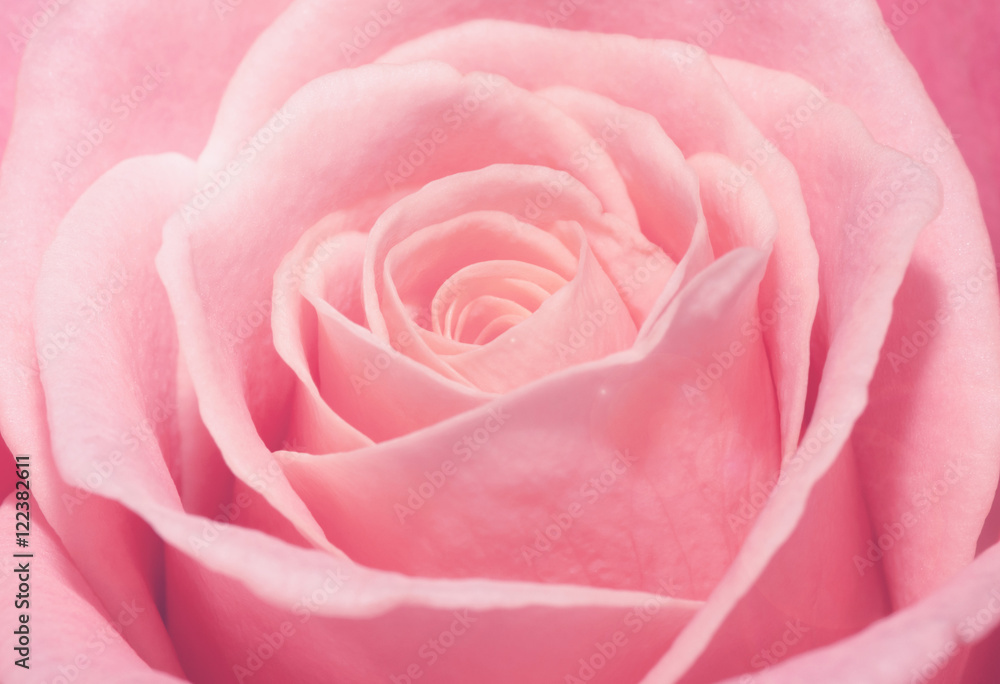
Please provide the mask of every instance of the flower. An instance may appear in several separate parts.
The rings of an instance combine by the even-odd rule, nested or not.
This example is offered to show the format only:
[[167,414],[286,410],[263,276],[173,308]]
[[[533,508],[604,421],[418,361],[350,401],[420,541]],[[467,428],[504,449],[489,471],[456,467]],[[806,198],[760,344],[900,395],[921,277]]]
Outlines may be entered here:
[[[972,181],[950,136],[871,2],[792,8],[776,3],[518,3],[329,2],[96,5],[82,0],[44,5],[20,67],[14,122],[0,172],[5,268],[1,431],[18,467],[4,510],[33,522],[0,584],[26,603],[6,607],[15,654],[6,671],[29,665],[43,680],[262,681],[584,681],[645,682],[925,680],[988,656],[974,650],[997,623],[995,530],[985,523],[998,487],[1000,335],[996,269]],[[41,633],[59,622],[58,648]]]

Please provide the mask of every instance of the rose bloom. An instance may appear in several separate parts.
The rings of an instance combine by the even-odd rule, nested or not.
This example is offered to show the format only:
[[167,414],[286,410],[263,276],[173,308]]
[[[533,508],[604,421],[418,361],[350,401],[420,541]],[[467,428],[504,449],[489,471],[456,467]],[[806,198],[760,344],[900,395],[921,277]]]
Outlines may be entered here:
[[997,219],[997,8],[984,3],[767,1],[451,0],[6,0],[0,191],[0,425],[4,446],[0,621],[3,682],[261,682],[856,683],[996,682],[1000,676],[1000,523],[994,502],[1000,470],[1000,298],[986,221]]

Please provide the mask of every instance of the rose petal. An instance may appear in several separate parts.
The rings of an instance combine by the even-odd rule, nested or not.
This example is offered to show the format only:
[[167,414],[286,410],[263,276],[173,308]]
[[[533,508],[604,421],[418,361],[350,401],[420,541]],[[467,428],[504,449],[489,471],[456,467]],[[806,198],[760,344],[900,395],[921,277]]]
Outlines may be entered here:
[[[767,249],[771,247],[777,234],[777,217],[766,193],[753,176],[744,176],[739,167],[726,157],[711,153],[699,153],[690,158],[689,163],[698,175],[701,196],[713,250],[716,255],[722,255],[739,246],[753,246],[759,249]],[[730,185],[734,178],[740,179],[741,185]],[[761,322],[767,325],[773,325],[774,321]]]
[[[776,473],[778,442],[776,405],[763,399],[772,392],[762,343],[749,344],[724,375],[701,393],[682,386],[711,360],[717,338],[738,339],[740,326],[756,306],[756,285],[767,254],[742,247],[712,265],[679,294],[659,339],[649,345],[558,373],[448,421],[368,449],[334,455],[286,459],[285,466],[291,480],[337,545],[362,563],[413,574],[453,577],[482,576],[652,589],[663,576],[673,579],[686,597],[705,597],[725,570],[747,529],[734,529],[728,519],[741,507],[740,497]],[[751,417],[743,410],[752,395],[757,409]]]
[[[116,506],[88,498],[71,516],[61,495],[75,496],[63,484],[49,457],[45,407],[38,378],[32,304],[40,260],[65,212],[92,182],[120,159],[152,150],[183,149],[193,152],[203,143],[231,71],[256,34],[287,4],[284,0],[260,3],[223,23],[206,4],[195,1],[166,6],[153,2],[108,3],[78,0],[68,5],[59,2],[58,13],[34,36],[19,68],[14,119],[0,169],[0,233],[6,248],[0,252],[0,268],[6,274],[0,283],[0,382],[6,390],[0,395],[0,430],[13,451],[35,454],[38,467],[36,499],[80,570],[106,606],[117,606],[124,597],[146,597],[146,578],[127,570],[112,582],[106,572],[106,563],[123,555],[152,553],[146,531]],[[180,672],[158,635],[146,640],[147,622],[125,632],[138,652],[158,667]],[[79,165],[68,175],[54,172],[53,162],[67,162],[68,146],[81,149]],[[134,91],[145,100],[130,110],[119,98]],[[107,117],[111,131],[99,139],[90,126]],[[23,14],[40,12],[37,3],[26,3]],[[87,541],[98,528],[108,533]],[[6,55],[3,68],[16,60]],[[50,340],[38,339],[39,349]]]
[[[696,226],[701,217],[701,209],[698,202],[697,179],[686,165],[683,154],[666,134],[654,117],[643,111],[622,106],[613,100],[575,88],[555,86],[538,91],[539,95],[552,102],[587,128],[595,142],[578,153],[575,160],[577,166],[586,168],[599,150],[605,150],[623,177],[631,200],[635,207],[640,228],[652,243],[664,250],[669,258],[676,262],[687,252]],[[642,287],[658,294],[667,278],[652,278],[652,284],[636,283],[635,288]],[[608,266],[634,272],[636,264],[619,265],[616,258]]]
[[[968,646],[995,634],[1000,618],[1000,546],[994,546],[932,595],[878,622],[859,633],[830,646],[810,652],[753,675],[730,679],[720,684],[790,684],[806,681],[822,684],[861,681],[871,684],[899,684],[903,682],[957,682]],[[964,682],[991,681],[997,671],[986,673],[991,679],[960,679]]]
[[[454,175],[428,185],[394,205],[379,219],[372,231],[365,268],[365,296],[368,325],[385,339],[396,341],[404,334],[414,339],[414,344],[395,346],[445,375],[490,392],[504,392],[572,364],[596,359],[631,346],[637,328],[616,289],[589,248],[602,249],[606,259],[613,240],[616,255],[636,250],[644,257],[660,251],[601,212],[600,202],[569,175],[540,167],[496,165],[483,170]],[[570,282],[546,300],[533,315],[485,345],[467,349],[441,342],[436,351],[420,333],[395,284],[395,279],[408,289],[425,273],[436,273],[435,261],[441,263],[448,274],[483,259],[518,259],[547,268]],[[450,249],[429,263],[414,248],[399,250],[420,236],[422,228],[428,231],[427,243],[448,244]],[[524,206],[525,198],[544,198],[530,219],[537,227],[516,221],[511,216]],[[573,275],[565,258],[575,254],[579,262]]]
[[[779,24],[788,36],[809,35],[809,41],[792,50],[774,50],[787,42],[776,34],[760,31],[761,40],[730,48],[730,54],[802,75],[823,87],[858,114],[877,140],[902,151],[932,169],[941,180],[944,201],[941,213],[917,243],[908,275],[895,302],[895,313],[884,356],[872,384],[868,413],[859,425],[855,446],[871,490],[879,488],[886,472],[894,473],[892,482],[910,482],[909,486],[888,488],[868,500],[877,503],[876,517],[887,520],[909,505],[913,484],[936,479],[951,459],[970,456],[972,474],[960,483],[961,494],[934,511],[934,519],[948,522],[927,524],[892,556],[888,566],[895,605],[902,606],[928,593],[971,559],[981,522],[1000,470],[1000,424],[994,419],[1000,409],[995,389],[1000,382],[996,349],[1000,348],[1000,314],[994,287],[983,287],[983,295],[966,299],[960,312],[955,310],[951,292],[961,290],[991,256],[974,183],[916,74],[887,34],[876,7],[869,3],[853,3],[847,8],[809,2]],[[921,353],[894,371],[888,352],[897,353],[904,341],[941,312],[950,318]],[[930,539],[938,539],[954,545],[950,552]],[[904,579],[903,567],[920,573]],[[941,406],[949,407],[947,420],[941,420]],[[829,54],[843,55],[839,60],[829,60]],[[953,380],[962,378],[961,392]],[[929,16],[937,29],[943,24]]]
[[[375,194],[389,192],[386,164],[395,169],[399,158],[415,149],[413,140],[424,138],[470,98],[476,103],[475,113],[448,133],[447,144],[408,174],[407,184],[421,184],[436,176],[495,163],[544,163],[556,169],[569,168],[572,151],[590,139],[586,132],[552,105],[497,78],[482,75],[463,78],[444,64],[427,64],[410,67],[376,66],[330,75],[303,89],[259,134],[269,141],[214,200],[211,183],[204,186],[167,226],[160,263],[165,283],[177,310],[180,338],[206,424],[235,475],[246,483],[273,462],[268,448],[278,448],[288,421],[288,397],[297,381],[271,348],[267,326],[257,325],[235,347],[225,341],[258,317],[268,301],[267,283],[283,255],[306,228],[337,207],[348,208]],[[578,175],[608,210],[635,217],[628,196],[612,162],[606,156]],[[306,538],[326,544],[292,493],[279,486],[265,489],[266,499],[292,521]],[[314,144],[317,135],[346,146],[342,154]],[[231,225],[243,225],[243,238],[233,250]],[[359,107],[342,108],[344,98],[357,99]],[[338,134],[345,128],[358,132],[348,139]],[[295,167],[296,173],[280,173],[278,169]],[[243,274],[238,282],[229,277],[234,271]],[[480,144],[485,135],[492,145]],[[248,412],[244,396],[252,401]],[[387,108],[386,97],[396,102]]]
[[[392,49],[381,61],[403,63],[420,59],[440,59],[463,71],[481,70],[501,74],[522,86],[535,90],[556,85],[568,85],[605,96],[621,104],[651,114],[686,156],[699,152],[720,152],[741,164],[764,152],[763,160],[753,172],[767,193],[778,216],[779,231],[775,241],[775,256],[761,290],[761,309],[771,307],[783,291],[801,293],[795,307],[764,332],[774,369],[780,402],[784,450],[788,452],[797,441],[804,409],[808,360],[808,338],[817,296],[814,279],[816,254],[806,229],[808,223],[794,171],[779,152],[767,152],[772,147],[739,109],[724,82],[701,51],[688,45],[664,41],[641,41],[623,36],[577,33],[495,21],[479,21],[436,32]],[[601,70],[589,68],[596,54],[613,55]],[[644,84],[656,82],[659,86],[652,92]],[[534,64],[546,64],[546,69],[535,69]]]
[[[352,212],[334,212],[309,229],[285,257],[276,274],[272,326],[276,350],[299,377],[285,448],[318,453],[334,449],[330,437],[340,434],[339,421],[344,420],[369,438],[379,441],[423,427],[485,402],[488,395],[446,381],[437,373],[382,344],[363,326],[364,310],[361,292],[362,267],[367,238],[360,233],[342,231],[370,226],[384,208],[380,203],[371,216],[366,208],[359,217]],[[422,401],[425,396],[436,396],[436,402]]]
[[319,271],[328,269],[338,277],[321,296],[332,301],[342,310],[361,316],[361,268],[367,236],[348,229],[353,224],[348,216],[332,215],[325,218],[307,232],[296,246],[286,255],[274,276],[275,287],[271,315],[271,327],[275,350],[293,371],[298,378],[287,433],[288,448],[317,453],[352,449],[371,444],[371,440],[338,415],[324,399],[316,380],[319,371],[316,366],[318,329],[315,312],[299,292],[303,282]]
[[[681,153],[651,115],[620,105],[612,100],[574,88],[554,87],[541,90],[539,94],[551,101],[586,126],[595,143],[574,155],[577,167],[586,168],[596,151],[605,149],[622,175],[636,211],[640,229],[652,244],[629,250],[614,250],[604,242],[621,242],[612,235],[602,239],[591,238],[591,243],[602,258],[602,265],[625,295],[638,321],[645,321],[652,310],[663,310],[656,300],[666,301],[668,289],[666,285],[674,271],[673,263],[681,260],[689,248],[696,226],[703,218],[698,200],[697,184]],[[666,257],[652,248],[653,244],[666,252]]]
[[13,455],[10,450],[4,442],[0,439],[0,496],[6,497],[14,489],[17,478],[14,466],[15,463]]
[[[913,169],[905,156],[875,143],[854,115],[843,107],[829,101],[813,110],[807,122],[779,143],[783,152],[797,164],[819,254],[822,297],[816,325],[816,347],[827,350],[811,420],[797,453],[786,456],[780,480],[729,573],[668,654],[646,678],[651,682],[692,682],[727,677],[746,670],[797,619],[806,628],[787,652],[794,655],[851,634],[889,610],[883,583],[877,572],[859,573],[852,556],[866,553],[867,537],[871,532],[863,486],[855,469],[850,433],[866,402],[866,388],[877,361],[897,291],[919,231],[935,217],[942,199],[936,179],[924,170]],[[788,75],[777,75],[779,87],[752,88],[749,81],[733,87],[764,129],[794,113],[811,91],[809,84]],[[867,240],[850,241],[844,228],[857,210],[892,187],[896,200],[872,227]],[[757,72],[758,68],[720,60],[720,69],[729,77],[732,69]],[[804,573],[818,581],[801,582]]]
[[[646,606],[657,608],[639,634],[628,634],[628,655],[608,663],[608,676],[633,679],[645,671],[696,609],[698,603],[647,593],[481,580],[453,582],[413,578],[366,569],[334,553],[293,546],[269,534],[184,513],[160,448],[173,449],[171,436],[139,441],[134,456],[122,462],[101,484],[99,492],[138,513],[171,547],[166,560],[171,638],[186,669],[212,681],[235,677],[234,666],[249,662],[247,649],[284,635],[286,644],[267,659],[275,680],[326,681],[346,673],[368,679],[383,679],[406,672],[411,663],[424,663],[416,651],[468,611],[477,629],[434,669],[445,679],[458,679],[482,662],[503,663],[483,681],[549,681],[579,668],[578,659],[589,656],[596,642],[628,628],[624,620]],[[66,473],[81,473],[104,457],[103,432],[111,425],[126,425],[153,419],[155,400],[171,393],[173,376],[156,376],[157,365],[143,361],[170,351],[172,326],[167,299],[157,284],[152,256],[159,240],[154,187],[163,192],[166,178],[182,187],[171,189],[180,195],[193,180],[191,163],[174,157],[135,160],[115,169],[98,183],[75,212],[92,212],[88,222],[66,223],[50,256],[51,264],[64,257],[63,289],[47,288],[41,318],[57,326],[73,316],[73,291],[102,281],[97,263],[106,267],[116,253],[144,287],[124,288],[76,345],[53,360],[44,375],[56,458]],[[237,496],[222,509],[227,519],[242,522],[260,503]],[[266,489],[280,486],[267,470],[254,474]],[[554,645],[544,637],[558,629],[565,637]],[[104,240],[93,240],[94,225],[106,229]],[[100,208],[125,208],[132,211],[100,212]],[[101,413],[106,406],[116,407],[111,417]],[[134,191],[129,183],[145,188],[146,196]],[[47,267],[44,281],[56,278]],[[542,646],[547,658],[539,663]]]
[[[161,621],[155,604],[126,599],[103,610],[94,606],[102,602],[91,590],[36,508],[32,513],[28,548],[14,546],[12,536],[5,536],[0,573],[0,589],[12,600],[3,602],[0,617],[9,627],[0,643],[8,655],[0,665],[0,675],[7,681],[22,681],[29,672],[33,681],[57,681],[71,674],[74,682],[100,684],[134,682],[138,684],[177,684],[185,680],[151,669],[118,633],[127,624]],[[14,664],[25,654],[17,652],[19,637],[16,632],[23,624],[27,627],[29,648],[24,668]],[[30,605],[14,606],[22,580],[30,584]],[[0,508],[3,519],[14,520],[16,499],[9,495]],[[176,659],[171,645],[167,641],[162,645],[170,653],[156,659],[163,662]],[[28,460],[30,471],[35,459]],[[29,482],[36,483],[33,472]],[[26,615],[29,622],[19,621]],[[22,565],[27,568],[27,576],[23,572]]]
[[3,9],[3,14],[11,19],[6,37],[14,56],[7,56],[0,65],[0,160],[2,160],[13,117],[15,87],[21,59],[28,42],[24,34],[32,35],[38,31],[32,20],[32,14],[38,10],[31,0],[1,0],[0,5]]
[[975,0],[956,6],[924,2],[915,6],[890,0],[881,0],[879,4],[891,34],[919,74],[921,82],[944,120],[976,181],[979,199],[992,240],[994,254],[1000,254],[1000,196],[995,190],[1000,184],[1000,130],[992,123],[1000,119],[1000,75],[992,66],[1000,61],[1000,48],[996,39],[1000,18],[1000,6],[988,0]]
[[[992,355],[977,359],[966,373],[963,360],[942,357],[946,349],[976,348],[1000,350],[1000,309],[997,305],[995,264],[984,252],[979,261],[968,264],[936,256],[936,277],[919,264],[911,267],[903,290],[896,298],[894,315],[866,412],[853,437],[875,538],[911,514],[921,520],[889,551],[883,563],[894,605],[900,607],[923,595],[972,559],[984,518],[992,502],[1000,469],[993,438],[1000,399],[996,392],[1000,369]],[[870,249],[878,226],[869,227],[857,217],[877,209],[887,212],[905,199],[905,182],[925,172],[911,161],[904,168],[903,186],[884,189],[881,194],[859,197],[857,210],[845,216],[845,224],[816,235],[821,257],[827,257],[820,276],[826,282],[845,281],[844,274],[854,271],[852,252]],[[776,120],[807,96],[808,88],[791,77],[733,62],[719,61],[719,67],[750,114],[760,121]],[[807,165],[828,133],[812,119],[781,146],[806,176],[814,167]],[[963,379],[960,390],[926,386],[927,378],[913,374],[925,366]],[[926,451],[926,440],[945,440],[948,446]],[[905,345],[913,340],[928,348],[910,351]],[[969,423],[969,429],[955,434],[955,426]],[[944,485],[948,495],[931,489]],[[904,423],[909,438],[898,432]],[[919,435],[920,448],[910,444]],[[753,93],[769,92],[766,100]]]
[[[439,223],[437,219],[452,213],[450,204],[457,201],[455,195],[477,198],[484,182],[497,188],[507,186],[493,182],[510,178],[480,179],[478,188],[465,173],[457,177],[466,182],[457,187],[451,178],[432,184],[429,190],[417,193],[382,218],[369,246],[373,297],[368,296],[370,326],[385,339],[399,345],[400,328],[404,328],[421,342],[420,349],[428,353],[426,361],[448,376],[454,373],[435,353],[456,354],[473,347],[432,333],[434,311],[419,304],[429,298],[431,288],[439,284],[441,290],[454,292],[460,283],[462,270],[481,264],[497,265],[498,261],[531,265],[564,283],[575,276],[581,243],[555,231],[549,232],[524,223],[505,211],[492,208],[476,209]],[[535,184],[517,188],[517,204],[532,192],[547,192],[536,178]],[[421,220],[419,212],[428,208],[433,212],[437,202],[447,203],[446,214],[431,214],[429,219]],[[504,175],[525,175],[530,167],[512,167]],[[453,311],[452,330],[457,326],[459,313]],[[387,317],[392,317],[392,331],[387,328]],[[376,288],[385,294],[381,305]],[[416,230],[404,236],[392,234]],[[435,225],[425,226],[428,220]]]
[[[149,322],[150,310],[133,301],[128,308],[122,303],[130,294],[140,302],[165,301],[162,289],[155,282],[143,281],[129,259],[144,250],[151,257],[159,241],[147,239],[156,233],[193,182],[193,162],[172,156],[157,164],[138,159],[109,173],[85,193],[63,221],[42,265],[37,285],[36,336],[43,341],[40,377],[46,392],[50,436],[31,454],[35,466],[32,492],[49,518],[70,531],[84,525],[88,531],[62,540],[77,565],[106,607],[133,600],[156,615],[155,600],[161,576],[162,548],[146,526],[118,504],[99,498],[115,479],[124,461],[138,458],[141,445],[156,440],[176,444],[177,403],[174,394],[177,357],[170,320]],[[181,673],[162,622],[158,619],[137,621],[125,627],[124,635],[135,650],[155,668]],[[95,372],[95,359],[106,358],[111,351],[104,329],[118,330],[120,346],[142,339],[145,355],[132,361],[142,366],[139,377],[132,377],[118,365]],[[78,387],[94,382],[109,386],[143,405],[143,417],[132,420],[120,410],[122,403],[79,403]],[[79,444],[52,427],[53,421],[89,425],[89,459],[61,460],[63,452],[74,453]],[[173,487],[172,474],[180,475],[182,463],[160,461],[155,476]],[[149,385],[163,388],[162,392],[146,394]],[[112,575],[107,572],[108,562],[119,568]],[[115,235],[115,246],[104,235]]]
[[[388,346],[365,329],[344,319],[343,315],[318,296],[306,291],[305,295],[315,309],[319,320],[318,341],[319,375],[321,379],[321,393],[326,402],[354,426],[375,441],[390,439],[440,421],[486,402],[490,396],[481,391],[449,381],[435,371]],[[433,402],[420,401],[429,396],[436,398]]]

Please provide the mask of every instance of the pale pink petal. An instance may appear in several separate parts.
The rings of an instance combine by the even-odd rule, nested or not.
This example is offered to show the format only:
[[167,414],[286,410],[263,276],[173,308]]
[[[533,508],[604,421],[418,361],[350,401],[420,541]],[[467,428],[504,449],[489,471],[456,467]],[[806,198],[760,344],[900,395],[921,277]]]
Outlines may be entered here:
[[[985,345],[1000,350],[1000,324],[996,302],[996,266],[985,252],[976,263],[950,266],[948,280],[938,280],[918,267],[908,273],[909,288],[896,297],[894,323],[889,331],[866,414],[854,435],[869,513],[872,517],[872,538],[880,537],[887,527],[905,523],[906,535],[886,551],[883,563],[894,605],[903,606],[926,593],[972,559],[985,516],[993,500],[1000,464],[995,440],[987,439],[1000,408],[996,390],[999,371],[996,359],[979,358],[966,373],[960,359],[947,360],[945,350]],[[878,227],[867,222],[905,199],[905,183],[923,172],[911,161],[896,185],[858,198],[856,209],[845,216],[846,221],[817,234],[824,282],[845,281],[845,274],[853,272],[851,253],[870,250]],[[734,63],[720,63],[720,67],[749,112],[761,122],[778,119],[808,96],[808,87],[786,76]],[[809,162],[826,131],[810,119],[782,146],[805,175],[813,167]],[[920,368],[937,366],[950,377],[963,377],[960,385],[926,387]],[[910,448],[910,440],[917,438],[921,444],[940,437],[948,446],[932,450]],[[977,429],[954,431],[968,421],[982,426]],[[938,254],[935,262],[942,270],[949,263]],[[905,438],[898,430],[901,423],[913,437]],[[772,93],[766,100],[753,95],[760,92]]]
[[[168,559],[175,591],[169,595],[169,613],[177,620],[173,635],[186,667],[208,681],[224,681],[241,675],[265,682],[309,681],[324,682],[347,676],[354,681],[406,681],[402,676],[428,676],[441,681],[478,681],[500,684],[514,680],[542,684],[587,671],[592,662],[610,681],[633,681],[640,677],[701,604],[673,597],[676,587],[664,579],[651,593],[480,580],[438,581],[376,572],[314,552],[285,545],[259,533],[159,511],[147,514],[164,536],[181,542],[212,530],[211,540],[193,559],[173,550]],[[221,613],[238,619],[218,620]]]
[[[103,603],[116,606],[125,595],[146,601],[148,572],[135,570],[124,557],[143,556],[142,568],[155,567],[155,548],[142,524],[122,512],[119,506],[88,497],[78,506],[61,498],[80,493],[63,485],[49,457],[45,407],[37,374],[36,351],[52,340],[33,339],[32,306],[40,260],[65,212],[99,175],[126,156],[175,148],[195,153],[205,140],[228,77],[254,36],[287,4],[282,0],[258,3],[224,23],[206,3],[102,2],[76,0],[58,4],[58,11],[33,38],[21,61],[14,102],[17,108],[0,169],[0,231],[5,245],[0,254],[0,301],[0,380],[5,390],[0,396],[0,430],[12,450],[36,454],[38,466],[38,502],[74,560]],[[142,635],[148,623],[125,631],[136,651],[159,667],[179,671],[175,660],[163,646],[164,636]],[[123,565],[122,575],[113,580],[105,573],[108,561]],[[39,12],[39,3],[17,3],[17,13]],[[18,58],[5,45],[4,72]],[[69,175],[53,164],[77,163]],[[88,543],[88,536],[97,528],[109,532]],[[91,124],[106,119],[105,131],[94,131]],[[120,99],[135,92],[134,109]],[[11,87],[6,74],[3,88]]]
[[[858,634],[827,647],[792,658],[772,669],[727,680],[720,684],[796,684],[807,681],[817,684],[839,684],[843,682],[863,682],[870,684],[944,684],[957,681],[987,684],[996,680],[996,671],[986,671],[982,679],[959,676],[970,645],[995,638],[1000,618],[1000,546],[994,546],[932,595],[874,624]],[[796,631],[788,632],[794,640]]]
[[[366,329],[351,322],[319,296],[308,291],[303,294],[315,308],[319,321],[317,344],[318,348],[318,369],[323,399],[356,428],[375,441],[389,439],[438,422],[488,401],[490,394],[450,381],[436,371],[394,349],[374,336]],[[433,402],[424,400],[429,396],[435,397]]]
[[13,455],[10,450],[4,442],[0,439],[0,496],[6,498],[7,494],[13,491],[16,478],[14,467],[14,460]]
[[480,261],[460,269],[436,291],[429,307],[432,317],[433,332],[451,339],[475,342],[474,338],[482,332],[483,325],[488,325],[489,305],[476,305],[488,301],[516,315],[518,323],[536,311],[549,297],[567,284],[566,280],[555,272],[527,262],[499,259],[490,261]]
[[[585,237],[585,230],[577,223],[564,226],[574,229],[578,237],[579,267],[574,277],[520,322],[471,350],[448,357],[447,363],[475,385],[496,393],[502,393],[578,363],[599,360],[611,354],[628,349],[636,339],[637,327],[620,293],[598,263]],[[461,324],[471,325],[466,318]]]
[[574,154],[574,162],[578,168],[586,168],[597,152],[607,150],[623,178],[636,211],[639,228],[652,244],[630,249],[613,248],[626,240],[624,235],[591,236],[591,242],[605,267],[642,325],[652,310],[663,310],[656,302],[674,294],[666,285],[674,271],[674,264],[682,259],[689,247],[697,224],[703,219],[699,205],[696,179],[684,162],[684,157],[651,115],[619,105],[610,99],[572,88],[552,87],[538,92],[582,123],[594,138],[592,144]]
[[[500,200],[512,208],[534,193],[547,193],[539,179],[544,170],[527,167],[511,167],[502,179],[492,174],[462,174],[433,183],[405,200],[381,218],[373,233],[369,246],[366,293],[367,319],[371,328],[385,340],[458,382],[468,382],[437,354],[455,354],[472,349],[472,345],[433,333],[433,311],[420,306],[435,285],[446,291],[455,289],[461,281],[461,271],[476,264],[515,261],[532,265],[565,282],[575,276],[581,241],[525,223],[491,203]],[[487,186],[506,190],[508,181],[535,172],[529,183],[520,182],[514,197],[481,197]],[[452,311],[452,326],[457,328],[460,312]],[[458,203],[458,216],[448,218],[455,210],[454,203]],[[416,343],[406,343],[406,335]]]
[[[316,452],[336,450],[335,437],[357,438],[350,429],[345,431],[340,421],[345,420],[365,436],[351,448],[362,446],[367,439],[383,440],[431,424],[486,401],[488,396],[446,381],[438,374],[381,343],[364,326],[364,309],[361,290],[366,235],[349,229],[367,229],[384,207],[380,204],[362,209],[359,215],[352,211],[329,214],[308,230],[285,257],[275,276],[274,306],[271,324],[276,350],[298,377],[284,449]],[[437,397],[435,402],[422,401],[428,394]]]
[[923,85],[954,138],[955,143],[976,180],[979,198],[991,236],[994,253],[1000,254],[1000,167],[1000,128],[994,124],[1000,119],[1000,72],[994,66],[1000,62],[1000,5],[990,0],[971,0],[958,4],[879,0],[885,21],[894,38],[917,71]]
[[[894,603],[900,607],[926,594],[969,561],[1000,470],[1000,424],[995,420],[1000,408],[996,391],[999,381],[1000,318],[995,287],[982,286],[981,295],[964,288],[992,258],[974,182],[919,80],[885,30],[877,6],[863,1],[837,7],[817,2],[802,4],[780,24],[787,38],[762,30],[763,41],[748,40],[738,48],[726,40],[726,53],[804,76],[856,111],[877,140],[903,151],[938,175],[944,192],[941,213],[921,236],[899,295],[880,366],[873,380],[867,414],[859,424],[855,446],[872,493],[868,503],[878,502],[883,521],[905,506],[915,490],[933,483],[952,459],[969,458],[972,473],[961,481],[961,494],[933,512],[934,523],[927,525],[894,555]],[[907,363],[893,363],[895,354],[939,313],[950,318]],[[774,46],[793,43],[808,34],[808,45],[784,51]],[[928,538],[934,537],[950,544],[947,552]],[[847,223],[854,225],[866,207],[860,207]],[[903,568],[916,569],[920,572],[903,580]],[[888,487],[882,487],[886,473],[894,473]],[[956,294],[964,299],[960,310],[956,309]]]
[[[130,295],[140,301],[166,300],[161,287],[144,279],[129,258],[144,251],[150,259],[159,242],[154,236],[193,182],[193,162],[174,156],[157,164],[138,161],[110,172],[85,193],[65,218],[41,266],[36,293],[35,330],[40,346],[41,381],[45,389],[49,436],[30,451],[36,464],[33,495],[49,518],[69,532],[62,541],[104,606],[116,606],[124,600],[133,600],[152,611],[162,578],[162,546],[148,528],[120,505],[97,496],[112,483],[125,461],[140,459],[141,447],[155,440],[176,441],[177,405],[173,387],[178,358],[170,321],[143,319],[154,312],[126,300]],[[160,619],[140,621],[126,628],[124,635],[135,650],[153,666],[177,673],[181,672]],[[141,369],[139,382],[120,365],[96,371],[96,362],[112,353],[105,327],[119,330],[123,347],[142,338],[150,346],[136,362]],[[86,403],[78,398],[79,385],[91,382],[113,387],[142,404],[143,416],[122,414],[120,402]],[[78,442],[51,426],[58,421],[89,426],[89,459],[64,458],[77,453]],[[162,462],[148,464],[163,482],[171,482],[180,464]],[[147,395],[143,392],[152,382],[163,391]],[[148,340],[139,336],[165,330],[167,334]],[[107,573],[109,562],[117,571]],[[112,245],[111,234],[120,242]]]
[[347,215],[331,214],[308,231],[294,248],[288,252],[275,273],[271,312],[271,326],[275,350],[298,377],[285,440],[289,449],[318,453],[351,449],[371,444],[371,440],[348,424],[326,403],[316,382],[318,371],[316,363],[318,330],[315,311],[300,294],[304,281],[328,270],[337,277],[328,279],[329,290],[324,287],[323,297],[340,309],[356,316],[361,316],[361,269],[367,236],[351,230],[352,221]]
[[[777,217],[767,195],[753,175],[748,175],[728,158],[721,155],[710,153],[700,153],[692,156],[689,162],[697,174],[700,183],[701,197],[713,250],[716,255],[721,255],[739,246],[752,246],[762,249],[771,247],[777,234]],[[774,324],[774,319],[761,322],[769,326]]]
[[[5,656],[0,664],[0,677],[9,682],[29,681],[42,682],[73,681],[82,684],[167,684],[188,681],[155,670],[142,660],[120,635],[121,631],[142,623],[157,622],[161,627],[158,605],[129,597],[102,609],[100,599],[92,592],[37,508],[32,506],[28,548],[15,546],[12,533],[4,536],[0,566],[0,590],[11,599],[1,603],[0,616],[6,627],[0,640]],[[14,521],[16,498],[8,496],[0,509],[3,519]],[[27,605],[15,606],[16,596],[22,592],[22,581],[28,584]],[[29,483],[36,484],[35,456],[28,460]],[[22,635],[27,637],[28,651],[17,653]],[[25,655],[25,669],[15,663]],[[23,627],[28,635],[16,634]]]
[[[35,21],[38,8],[31,0],[1,0],[0,5],[0,13],[8,22],[4,29],[4,38],[13,54],[7,53],[0,63],[0,160],[2,160],[13,117],[17,75],[22,57],[30,39],[38,33],[39,28]],[[43,29],[50,21],[49,13],[42,12],[41,17],[37,18]]]
[[[866,405],[866,388],[874,370],[891,315],[894,295],[901,284],[918,232],[935,217],[940,206],[940,188],[933,175],[913,168],[905,156],[875,143],[854,115],[840,105],[828,101],[811,109],[808,122],[777,142],[798,169],[820,258],[820,302],[814,344],[822,353],[822,377],[803,442],[794,454],[786,454],[781,477],[729,573],[677,643],[646,679],[650,682],[697,682],[730,676],[746,670],[751,661],[767,664],[763,657],[788,628],[787,621],[799,621],[806,627],[784,653],[797,654],[851,634],[892,608],[879,572],[859,573],[853,555],[865,553],[867,537],[875,531],[869,520],[866,493],[855,467],[851,430]],[[720,60],[720,67],[763,129],[794,115],[812,93],[809,85],[788,75],[771,87],[754,88],[732,76],[736,70],[750,71],[750,66]],[[897,200],[876,220],[865,240],[851,240],[844,228],[858,209],[890,188]]]
[[[555,86],[539,90],[538,94],[551,101],[586,127],[594,142],[578,152],[574,160],[577,168],[586,168],[598,152],[606,150],[624,179],[631,200],[636,210],[639,227],[650,241],[665,251],[667,256],[675,262],[680,261],[688,249],[697,223],[702,219],[698,198],[697,178],[685,164],[684,156],[652,115],[643,111],[623,106],[612,100],[590,92],[562,86]],[[632,287],[656,289],[645,282],[637,283]],[[650,278],[662,290],[664,284],[659,278]]]

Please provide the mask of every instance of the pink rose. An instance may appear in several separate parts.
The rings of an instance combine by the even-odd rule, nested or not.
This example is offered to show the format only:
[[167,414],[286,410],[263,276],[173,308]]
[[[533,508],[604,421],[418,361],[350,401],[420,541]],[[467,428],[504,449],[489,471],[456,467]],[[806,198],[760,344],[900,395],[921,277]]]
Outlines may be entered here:
[[602,1],[447,3],[420,0],[126,3],[9,2],[18,85],[0,177],[3,259],[0,384],[6,531],[0,576],[5,682],[421,682],[988,682],[996,679],[1000,605],[1000,515],[993,505],[1000,473],[1000,307],[997,272],[973,180],[951,136],[873,2],[789,4],[748,0],[618,4]]

